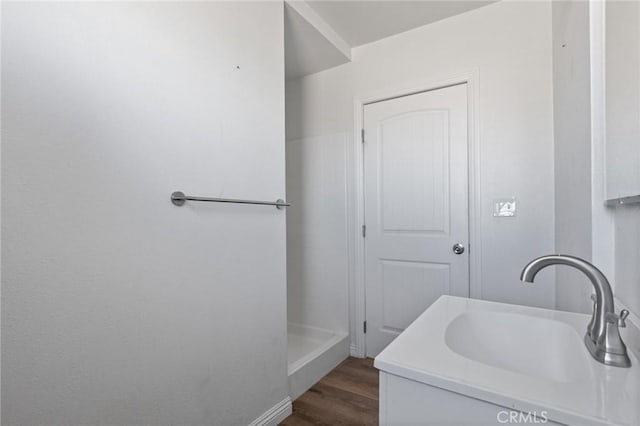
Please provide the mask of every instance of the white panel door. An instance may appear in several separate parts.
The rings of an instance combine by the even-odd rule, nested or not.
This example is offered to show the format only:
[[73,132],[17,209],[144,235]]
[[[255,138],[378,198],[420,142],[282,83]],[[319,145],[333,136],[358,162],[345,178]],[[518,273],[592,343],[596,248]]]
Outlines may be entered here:
[[[364,184],[366,233],[365,244],[366,339],[366,356],[374,357],[442,294],[448,294],[469,297],[468,233],[467,84],[450,87],[365,105],[364,110],[365,143],[364,148]],[[457,255],[453,249],[454,244],[460,244],[466,249]]]

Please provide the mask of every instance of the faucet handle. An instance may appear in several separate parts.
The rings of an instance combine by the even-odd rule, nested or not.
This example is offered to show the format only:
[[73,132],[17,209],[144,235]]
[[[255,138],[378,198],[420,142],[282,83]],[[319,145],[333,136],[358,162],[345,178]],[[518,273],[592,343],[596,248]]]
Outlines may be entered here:
[[629,311],[626,309],[622,309],[619,315],[618,322],[618,326],[622,328],[626,327],[626,319],[629,315]]

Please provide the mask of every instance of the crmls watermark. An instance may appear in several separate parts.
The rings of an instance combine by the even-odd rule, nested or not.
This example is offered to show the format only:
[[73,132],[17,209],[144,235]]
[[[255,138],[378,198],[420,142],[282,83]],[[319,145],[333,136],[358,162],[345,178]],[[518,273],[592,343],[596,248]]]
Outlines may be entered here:
[[508,411],[504,410],[497,413],[497,421],[502,424],[545,424],[548,422],[547,411],[535,412]]

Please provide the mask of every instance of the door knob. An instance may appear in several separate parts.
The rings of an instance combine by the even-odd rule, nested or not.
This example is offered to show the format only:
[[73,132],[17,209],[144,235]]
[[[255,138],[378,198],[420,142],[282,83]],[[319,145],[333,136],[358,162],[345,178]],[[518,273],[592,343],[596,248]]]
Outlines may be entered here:
[[459,243],[457,243],[453,245],[452,250],[456,255],[458,255],[462,254],[465,250],[465,246]]

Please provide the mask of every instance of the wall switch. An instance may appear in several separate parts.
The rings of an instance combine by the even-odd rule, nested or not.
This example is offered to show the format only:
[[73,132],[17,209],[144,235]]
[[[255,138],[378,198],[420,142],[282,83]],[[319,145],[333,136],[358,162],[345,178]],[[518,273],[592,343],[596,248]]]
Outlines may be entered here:
[[510,198],[496,199],[494,201],[494,208],[493,217],[516,217],[517,202],[515,197]]

